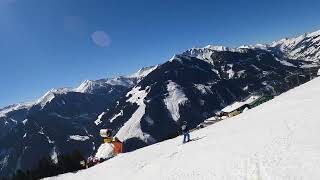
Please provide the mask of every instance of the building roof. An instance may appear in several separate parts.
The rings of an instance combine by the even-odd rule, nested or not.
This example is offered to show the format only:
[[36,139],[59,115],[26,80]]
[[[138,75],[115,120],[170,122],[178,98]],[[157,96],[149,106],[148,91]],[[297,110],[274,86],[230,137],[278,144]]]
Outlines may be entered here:
[[243,101],[239,102],[238,101],[228,106],[227,106],[220,111],[224,112],[229,113],[238,109],[245,105],[249,105],[253,103],[259,99],[260,99],[261,96],[256,95],[252,95],[254,96],[251,96],[247,98]]
[[245,104],[251,104],[255,102],[261,98],[262,96],[257,95],[253,95],[247,98],[243,101]]

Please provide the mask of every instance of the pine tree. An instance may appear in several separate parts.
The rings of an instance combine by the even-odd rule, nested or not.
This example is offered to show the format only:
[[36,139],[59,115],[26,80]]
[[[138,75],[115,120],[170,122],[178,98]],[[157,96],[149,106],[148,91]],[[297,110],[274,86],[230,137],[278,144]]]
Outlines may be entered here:
[[84,158],[79,150],[74,150],[71,155],[72,165],[72,171],[76,171],[82,169],[82,166],[80,165],[80,161],[84,160],[86,158]]
[[[56,176],[56,175],[70,172],[74,172],[81,169],[80,161],[84,160],[84,158],[80,151],[76,150],[74,150],[71,154],[67,154],[59,155],[58,158],[58,164],[54,164],[49,157],[45,157],[39,160],[38,165],[36,169],[30,170],[25,171],[19,170],[10,178],[13,180],[35,180],[47,177]],[[9,180],[9,178],[4,177],[0,177],[0,180]]]
[[35,174],[39,177],[41,178],[46,177],[57,175],[57,169],[53,163],[49,158],[45,157],[41,159],[40,159],[38,163],[38,167]]
[[12,180],[27,180],[28,178],[26,174],[21,170],[19,170],[13,175]]

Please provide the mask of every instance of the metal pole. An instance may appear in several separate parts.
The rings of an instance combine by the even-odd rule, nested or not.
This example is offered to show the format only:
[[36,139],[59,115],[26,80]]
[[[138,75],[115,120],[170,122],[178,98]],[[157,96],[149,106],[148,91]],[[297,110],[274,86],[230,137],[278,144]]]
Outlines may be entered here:
[[310,82],[312,79],[311,68],[309,68]]

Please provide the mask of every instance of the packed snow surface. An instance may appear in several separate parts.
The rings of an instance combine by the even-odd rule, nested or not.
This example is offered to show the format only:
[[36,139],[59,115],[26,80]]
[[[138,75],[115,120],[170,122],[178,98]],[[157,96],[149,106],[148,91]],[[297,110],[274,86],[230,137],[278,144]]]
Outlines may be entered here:
[[89,169],[81,171],[75,174],[71,173],[51,178],[52,179],[70,180],[74,179],[81,180],[89,179],[94,180],[106,179],[119,180],[129,179],[133,180],[150,179],[156,180],[217,179],[221,180],[228,179],[236,180],[257,179],[269,180],[288,179],[297,179],[316,180],[320,178],[320,123],[318,114],[320,98],[320,77],[306,84],[292,90],[274,99],[238,116],[221,121],[207,128],[192,132],[190,137],[195,140],[183,145],[180,137],[153,145],[130,153],[122,154],[106,162]]

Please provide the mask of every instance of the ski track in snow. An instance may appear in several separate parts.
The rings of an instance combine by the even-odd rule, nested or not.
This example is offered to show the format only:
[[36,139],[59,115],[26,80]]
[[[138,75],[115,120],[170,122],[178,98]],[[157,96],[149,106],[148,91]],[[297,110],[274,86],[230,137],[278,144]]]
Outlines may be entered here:
[[255,108],[237,116],[220,122],[206,128],[191,133],[191,138],[207,137],[181,145],[182,136],[146,147],[136,151],[120,155],[106,162],[89,169],[81,171],[75,174],[71,173],[50,178],[53,179],[70,180],[74,179],[81,180],[89,179],[94,180],[106,179],[119,180],[129,179],[134,180],[148,179],[159,180],[196,180],[201,179],[238,180],[256,180],[279,180],[296,179],[317,180],[320,176],[320,143],[318,139],[320,135],[320,122],[317,114],[319,110],[320,94],[320,77]]

